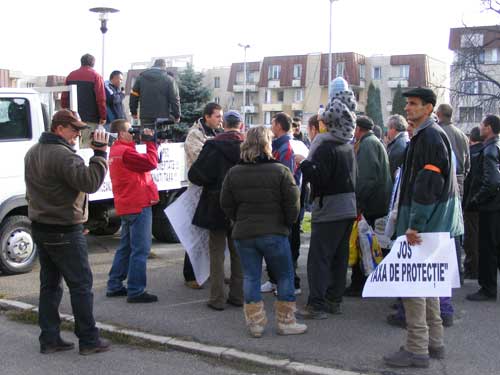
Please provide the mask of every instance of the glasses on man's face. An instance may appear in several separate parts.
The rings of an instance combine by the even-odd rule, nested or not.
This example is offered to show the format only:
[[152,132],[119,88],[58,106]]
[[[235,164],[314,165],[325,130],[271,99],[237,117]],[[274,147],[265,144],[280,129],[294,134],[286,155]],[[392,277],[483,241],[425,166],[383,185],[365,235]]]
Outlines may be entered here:
[[82,129],[78,127],[71,124],[69,124],[69,126],[74,132],[79,133],[81,130]]

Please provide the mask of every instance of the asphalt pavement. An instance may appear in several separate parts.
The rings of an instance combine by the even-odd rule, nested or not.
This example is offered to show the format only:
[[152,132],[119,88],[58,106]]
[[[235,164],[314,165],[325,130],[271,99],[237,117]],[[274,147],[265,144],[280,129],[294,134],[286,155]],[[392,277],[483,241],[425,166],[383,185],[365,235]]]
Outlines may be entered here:
[[[106,298],[105,285],[114,249],[118,242],[117,236],[99,237],[88,236],[94,280],[94,308],[96,320],[160,335],[172,336],[203,343],[235,348],[243,351],[333,368],[349,370],[365,373],[443,375],[455,374],[480,375],[500,375],[500,357],[498,353],[498,339],[500,335],[500,302],[473,303],[465,300],[465,295],[476,290],[477,282],[467,280],[464,287],[455,291],[453,300],[456,311],[455,325],[445,330],[447,357],[443,361],[432,360],[430,369],[394,369],[385,366],[381,359],[383,355],[395,351],[404,343],[405,330],[387,325],[385,318],[391,312],[390,305],[394,300],[385,298],[375,299],[345,298],[342,315],[331,316],[326,320],[306,322],[310,328],[305,335],[283,337],[275,333],[272,306],[275,297],[267,293],[264,298],[269,320],[268,326],[262,338],[256,339],[247,336],[242,309],[230,306],[226,310],[219,312],[207,308],[208,286],[198,291],[184,287],[182,274],[183,252],[181,246],[154,243],[153,250],[157,256],[148,262],[148,290],[158,295],[160,302],[151,304],[127,304],[124,298]],[[37,305],[38,290],[37,271],[25,275],[0,277],[0,295]],[[304,237],[298,271],[302,279],[303,293],[298,299],[298,305],[303,306],[307,299],[307,280],[305,263],[307,258],[308,239]],[[71,313],[68,295],[66,291],[61,308],[62,312]]]

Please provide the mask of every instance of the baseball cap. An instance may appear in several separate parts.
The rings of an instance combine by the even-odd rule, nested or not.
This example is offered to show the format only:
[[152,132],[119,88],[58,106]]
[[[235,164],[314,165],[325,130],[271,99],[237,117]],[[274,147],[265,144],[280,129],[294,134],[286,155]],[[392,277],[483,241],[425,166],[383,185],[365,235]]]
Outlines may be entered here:
[[238,111],[232,110],[228,110],[230,111],[225,112],[223,116],[224,121],[228,121],[229,119],[236,120],[240,122],[244,121],[243,120],[242,117]]
[[59,125],[59,124],[64,125],[70,125],[75,128],[83,130],[83,129],[87,129],[90,127],[86,123],[82,122],[78,113],[67,109],[62,109],[55,113],[52,119],[52,124]]
[[431,89],[427,88],[418,87],[404,92],[402,95],[405,97],[416,97],[420,98],[427,103],[431,103],[434,107],[436,105],[437,99],[436,95]]

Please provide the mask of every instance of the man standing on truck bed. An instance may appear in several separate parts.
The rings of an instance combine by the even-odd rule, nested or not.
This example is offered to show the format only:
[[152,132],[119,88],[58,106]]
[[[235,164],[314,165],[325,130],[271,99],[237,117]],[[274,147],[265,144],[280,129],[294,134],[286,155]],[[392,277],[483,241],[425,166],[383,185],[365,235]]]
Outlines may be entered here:
[[[104,125],[106,122],[106,97],[103,78],[93,69],[95,62],[94,55],[86,54],[81,57],[81,67],[68,75],[65,82],[66,85],[77,84],[78,112],[82,120],[87,123],[88,128],[82,130],[80,138],[80,147],[88,147],[91,141],[90,133],[95,129],[97,125]],[[69,96],[68,92],[63,92],[61,98],[61,104],[62,108],[69,108]]]
[[60,318],[58,309],[62,298],[63,290],[61,283],[63,277],[70,291],[72,309],[75,319],[75,333],[79,339],[79,351],[82,356],[109,350],[110,342],[100,338],[93,314],[92,274],[88,260],[87,243],[83,233],[83,224],[88,220],[88,194],[96,192],[104,180],[108,167],[106,162],[108,137],[104,131],[96,130],[91,147],[95,152],[87,167],[74,148],[81,133],[88,126],[80,120],[75,112],[64,109],[59,111],[53,116],[50,132],[44,132],[37,143],[28,152],[25,157],[25,171],[26,193],[28,204],[28,215],[32,222],[33,237],[39,252],[40,266],[39,326],[42,330],[39,338],[41,354],[74,349],[74,344],[63,340],[60,335]]
[[130,95],[130,111],[134,119],[138,119],[138,107],[140,106],[140,111],[141,128],[145,127],[153,127],[156,119],[161,118],[171,118],[176,122],[180,122],[180,101],[178,88],[176,82],[166,71],[166,63],[164,59],[157,59],[151,68],[141,73],[135,82]]

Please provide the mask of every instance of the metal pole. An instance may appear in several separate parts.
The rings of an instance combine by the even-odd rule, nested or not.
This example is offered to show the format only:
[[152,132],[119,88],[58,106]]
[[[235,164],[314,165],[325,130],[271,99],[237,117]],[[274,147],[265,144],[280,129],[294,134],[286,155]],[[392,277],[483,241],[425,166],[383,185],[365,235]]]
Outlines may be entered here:
[[246,124],[246,88],[247,82],[246,63],[246,54],[247,46],[244,46],[244,64],[243,68],[244,73],[243,90],[243,113],[244,111],[243,119]]
[[333,1],[335,0],[330,0],[329,24],[329,49],[328,70],[328,84],[327,82],[328,94],[329,94],[330,83],[332,79],[332,9]]
[[105,35],[103,32],[102,37],[102,76],[104,80],[104,71],[105,53]]

